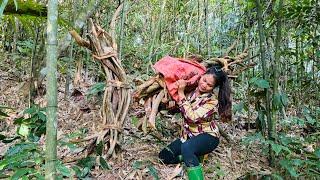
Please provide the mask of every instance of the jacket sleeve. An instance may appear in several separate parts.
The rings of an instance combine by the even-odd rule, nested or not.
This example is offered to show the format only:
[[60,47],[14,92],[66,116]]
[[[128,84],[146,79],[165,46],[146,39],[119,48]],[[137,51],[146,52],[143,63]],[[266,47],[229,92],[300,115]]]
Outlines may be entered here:
[[180,110],[185,119],[190,122],[196,123],[200,120],[204,119],[211,116],[213,113],[217,112],[217,107],[218,101],[213,97],[210,98],[202,100],[200,104],[198,105],[193,105],[188,101],[184,99],[182,101],[180,105]]

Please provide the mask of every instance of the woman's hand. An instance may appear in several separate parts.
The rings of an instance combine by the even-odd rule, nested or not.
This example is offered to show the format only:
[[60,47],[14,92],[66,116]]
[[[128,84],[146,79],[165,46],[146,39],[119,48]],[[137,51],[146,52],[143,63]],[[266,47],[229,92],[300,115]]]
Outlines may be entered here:
[[187,84],[188,83],[184,80],[179,80],[176,82],[178,89],[179,101],[181,102],[182,99],[185,99],[185,96],[184,91]]
[[178,88],[178,92],[181,91],[179,92],[184,92],[185,88],[187,84],[186,80],[181,79],[181,80],[176,81],[176,83]]

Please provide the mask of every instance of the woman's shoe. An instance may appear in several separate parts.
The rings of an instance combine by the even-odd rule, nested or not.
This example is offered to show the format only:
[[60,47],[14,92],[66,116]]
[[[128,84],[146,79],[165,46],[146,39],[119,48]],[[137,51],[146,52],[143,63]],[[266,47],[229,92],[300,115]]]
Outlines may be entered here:
[[202,166],[200,165],[198,166],[192,167],[188,167],[187,169],[187,173],[189,180],[204,180],[204,176]]

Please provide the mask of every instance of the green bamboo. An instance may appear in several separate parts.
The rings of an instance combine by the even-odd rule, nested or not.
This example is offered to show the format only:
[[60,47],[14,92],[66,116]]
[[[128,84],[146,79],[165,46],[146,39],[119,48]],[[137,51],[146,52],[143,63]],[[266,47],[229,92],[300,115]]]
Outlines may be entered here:
[[45,171],[45,179],[56,179],[56,171],[57,149],[57,80],[56,76],[57,72],[57,45],[58,13],[58,0],[49,0],[48,3],[47,33],[47,41],[46,50],[47,54],[46,56],[47,66],[46,64],[47,72],[47,92],[46,96],[47,100],[47,112],[46,135],[46,141],[45,146],[46,144]]
[[209,7],[208,2],[208,0],[205,0],[205,5],[204,3],[205,10],[204,8],[205,14],[205,27],[206,37],[206,41],[207,55],[209,59],[210,57],[210,51],[209,38],[208,23],[208,5]]
[[[166,5],[166,0],[165,0],[162,2],[161,11],[160,9],[159,19],[157,24],[155,28],[155,31],[153,31],[153,37],[151,45],[149,49],[149,55],[148,57],[150,66],[152,66],[152,56],[154,52],[153,53],[154,49],[154,48],[157,44],[157,40],[159,36],[159,32],[160,32],[159,30],[161,25],[161,21],[163,17],[164,13],[164,9]],[[149,66],[147,69],[147,73],[149,73]]]
[[29,109],[34,102],[33,100],[35,92],[35,88],[34,83],[36,67],[35,69],[36,52],[36,49],[38,42],[39,33],[40,29],[38,28],[36,28],[35,36],[34,41],[34,45],[32,51],[31,65],[30,70],[30,76],[29,93]]
[[[279,76],[280,56],[281,33],[282,23],[282,12],[283,0],[279,0],[278,12],[276,14],[277,22],[276,27],[277,31],[276,29],[275,49],[275,56],[273,66],[273,94],[274,96],[278,94],[279,94],[279,80],[278,82]],[[275,140],[276,132],[276,127],[275,129],[277,116],[277,111],[279,111],[276,106],[278,105],[273,104],[272,109],[272,119],[269,125],[269,132],[272,133],[268,136],[271,140]]]
[[[265,36],[262,23],[263,19],[262,16],[260,0],[255,0],[255,3],[257,8],[258,26],[259,35],[260,53],[260,57],[262,65],[263,77],[263,79],[267,79],[266,73],[267,75],[267,70],[265,56],[265,44],[264,46],[265,40]],[[269,91],[265,88],[264,91],[265,95],[266,109],[266,114],[268,125],[268,136],[270,139],[271,135],[272,133],[273,135],[272,129],[270,129],[272,122],[270,111],[270,95]],[[273,165],[274,163],[274,154],[270,145],[269,150],[269,161],[270,165]]]

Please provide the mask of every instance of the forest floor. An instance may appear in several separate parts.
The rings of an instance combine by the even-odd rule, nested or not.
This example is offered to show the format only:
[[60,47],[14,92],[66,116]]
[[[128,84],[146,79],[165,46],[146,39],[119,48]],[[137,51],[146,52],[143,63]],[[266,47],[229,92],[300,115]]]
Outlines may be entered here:
[[[103,170],[97,167],[90,172],[93,179],[153,179],[154,173],[158,175],[160,179],[187,179],[185,174],[181,165],[164,165],[158,159],[158,152],[177,137],[175,133],[170,133],[175,131],[169,122],[176,121],[178,117],[174,115],[163,115],[159,120],[164,130],[158,132],[157,136],[152,133],[145,134],[139,130],[133,125],[134,115],[131,109],[129,116],[125,122],[123,133],[122,145],[117,158],[113,158],[106,160],[111,167],[111,170]],[[207,158],[204,162],[204,168],[206,179],[236,179],[244,176],[249,173],[270,174],[271,170],[268,166],[266,157],[261,151],[257,144],[249,145],[241,143],[241,139],[251,132],[243,129],[238,129],[231,124],[225,128],[233,140],[233,143],[228,143],[222,138],[219,146],[214,152],[209,154]],[[101,123],[99,110],[100,108],[99,103],[92,101],[88,101],[84,98],[80,96],[72,96],[69,98],[64,98],[64,82],[60,79],[58,91],[58,137],[59,141],[64,141],[68,135],[85,130],[87,137],[95,133],[99,132]],[[0,70],[0,105],[6,105],[15,109],[8,113],[11,116],[4,121],[0,121],[0,131],[6,135],[12,135],[16,133],[16,129],[13,123],[14,118],[21,116],[23,110],[27,108],[28,83],[24,81],[20,82],[15,79],[10,71],[6,71]],[[59,146],[58,151],[59,158],[68,161],[67,166],[72,166],[74,163],[73,158],[78,158],[85,155],[84,149],[80,147],[86,143],[78,144],[78,148],[72,150],[67,146]],[[12,144],[6,144],[0,143],[0,158]],[[45,106],[44,96],[35,98],[35,103]],[[87,87],[80,90],[85,94]],[[44,145],[42,137],[39,145]],[[82,110],[89,108],[91,110]]]

